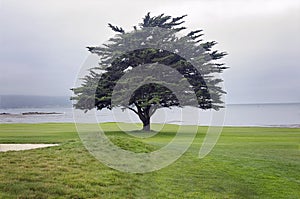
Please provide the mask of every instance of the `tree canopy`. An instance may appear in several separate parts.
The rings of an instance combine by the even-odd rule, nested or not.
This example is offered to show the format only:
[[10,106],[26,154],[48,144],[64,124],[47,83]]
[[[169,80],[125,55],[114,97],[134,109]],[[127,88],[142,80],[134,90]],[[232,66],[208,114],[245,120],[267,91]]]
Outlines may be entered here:
[[[201,39],[203,35],[201,30],[195,30],[184,34],[186,27],[182,26],[185,15],[175,18],[163,14],[151,17],[149,12],[138,26],[134,26],[132,31],[126,32],[123,28],[109,24],[108,25],[117,35],[109,39],[107,43],[101,46],[91,47],[87,47],[90,52],[99,56],[99,66],[90,69],[89,74],[84,77],[80,87],[70,89],[75,93],[71,99],[75,101],[74,106],[77,109],[81,109],[86,111],[96,108],[99,110],[106,108],[111,109],[115,107],[119,107],[128,108],[138,115],[143,123],[143,129],[147,131],[150,130],[150,119],[157,109],[164,107],[170,108],[176,106],[195,106],[202,109],[213,109],[217,110],[223,107],[221,97],[225,93],[219,84],[223,80],[214,76],[220,73],[227,68],[224,64],[216,61],[226,56],[226,52],[220,52],[211,48],[217,43],[214,41],[205,42]],[[174,77],[174,71],[180,72],[181,76]],[[121,78],[133,72],[136,74],[126,78]],[[132,92],[128,88],[135,88]],[[181,92],[179,100],[178,93]],[[177,89],[177,94],[173,91]]]

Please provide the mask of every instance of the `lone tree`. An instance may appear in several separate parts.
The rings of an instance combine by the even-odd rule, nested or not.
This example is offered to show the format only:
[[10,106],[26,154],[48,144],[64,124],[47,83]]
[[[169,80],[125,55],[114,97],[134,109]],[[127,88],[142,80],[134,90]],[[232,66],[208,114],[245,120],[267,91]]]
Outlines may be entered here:
[[[225,93],[219,84],[222,80],[213,76],[215,74],[220,73],[227,68],[223,63],[215,62],[225,56],[225,52],[212,51],[212,47],[217,43],[215,41],[207,42],[203,42],[201,38],[202,34],[202,30],[198,30],[192,31],[179,37],[177,33],[187,28],[180,26],[184,23],[183,19],[186,15],[174,18],[163,14],[151,17],[149,12],[138,26],[133,26],[134,30],[130,32],[126,32],[123,28],[108,24],[111,29],[116,32],[116,36],[110,39],[108,43],[102,46],[92,47],[87,47],[90,52],[99,55],[99,66],[90,69],[89,74],[84,77],[80,87],[70,89],[74,92],[74,96],[70,99],[75,101],[74,108],[87,111],[96,108],[99,110],[106,108],[111,109],[118,106],[129,109],[138,115],[143,124],[143,131],[150,131],[150,119],[157,109],[165,107],[170,108],[176,106],[182,107],[191,105],[196,103],[189,103],[189,99],[184,100],[186,104],[181,104],[174,93],[167,87],[157,83],[151,83],[145,84],[137,88],[131,95],[128,101],[125,103],[121,100],[116,99],[116,103],[112,104],[112,96],[116,85],[122,76],[139,66],[148,66],[152,64],[165,65],[178,71],[188,82],[196,97],[197,107],[203,109],[213,109],[217,110],[222,107],[221,95]],[[172,74],[165,71],[161,72],[157,71],[152,73],[152,77],[158,75],[165,77]],[[135,84],[145,79],[137,76],[134,81],[128,81],[124,84]],[[125,89],[118,91],[116,96],[121,97],[129,92]],[[179,78],[177,85],[181,85]]]

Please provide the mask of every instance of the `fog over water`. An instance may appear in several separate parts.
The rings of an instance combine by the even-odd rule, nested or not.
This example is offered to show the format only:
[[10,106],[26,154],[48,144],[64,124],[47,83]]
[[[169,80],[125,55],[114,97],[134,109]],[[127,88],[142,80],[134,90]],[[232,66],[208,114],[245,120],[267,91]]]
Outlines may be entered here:
[[[224,125],[231,126],[299,126],[300,120],[300,58],[299,54],[300,38],[300,1],[292,0],[268,0],[264,1],[256,0],[247,1],[229,0],[225,1],[219,0],[197,0],[177,1],[165,0],[149,2],[139,0],[125,1],[63,0],[65,1],[35,0],[19,1],[13,0],[1,0],[0,5],[0,113],[9,113],[0,115],[0,123],[74,122],[69,96],[77,78],[78,72],[89,56],[86,46],[96,46],[104,43],[115,34],[107,26],[108,22],[122,27],[127,31],[132,30],[134,25],[139,23],[148,11],[153,16],[163,13],[175,17],[187,14],[185,25],[188,31],[199,29],[203,29],[203,41],[218,41],[214,50],[226,51],[228,55],[222,61],[230,68],[221,75],[224,80],[226,95],[226,104],[243,104],[241,105],[227,105]],[[213,111],[202,111],[195,109],[184,109],[199,114],[200,121],[189,115],[182,120],[180,108],[159,110],[152,118],[152,123],[191,124],[209,125]],[[140,122],[136,115],[116,110],[114,116],[108,109],[96,113],[99,122],[109,122],[113,121],[128,122]],[[21,115],[27,112],[56,112],[61,114]],[[84,117],[88,121],[95,116],[89,111]],[[15,95],[11,97],[2,97],[5,95]]]
[[249,1],[229,0],[193,0],[179,1],[163,0],[150,2],[137,0],[123,1],[70,0],[58,1],[45,0],[41,1],[35,0],[18,1],[14,0],[1,0],[0,5],[0,94],[42,95],[63,96],[71,94],[70,90],[74,85],[79,69],[90,54],[85,46],[96,46],[106,42],[115,33],[106,25],[110,23],[122,27],[127,31],[132,30],[134,25],[139,23],[148,11],[154,16],[164,13],[175,17],[187,14],[185,26],[188,28],[186,32],[197,29],[203,29],[203,41],[218,41],[214,50],[226,51],[228,55],[221,61],[230,67],[223,75],[225,86],[227,103],[265,103],[300,102],[300,69],[299,65],[300,59],[299,53],[300,39],[300,1],[294,0],[253,0]]

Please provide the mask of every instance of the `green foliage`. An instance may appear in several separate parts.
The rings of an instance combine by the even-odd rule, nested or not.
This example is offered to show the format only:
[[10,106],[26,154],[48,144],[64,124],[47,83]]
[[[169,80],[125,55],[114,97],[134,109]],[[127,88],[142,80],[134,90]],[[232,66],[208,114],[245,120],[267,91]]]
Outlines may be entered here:
[[[179,37],[177,33],[187,28],[182,26],[185,15],[173,18],[162,14],[158,16],[151,17],[149,12],[138,26],[134,26],[134,30],[130,32],[126,32],[122,28],[109,24],[110,28],[118,34],[114,37],[109,39],[109,43],[96,47],[87,47],[90,52],[99,56],[99,66],[91,69],[89,74],[83,78],[83,82],[81,86],[77,88],[73,88],[74,96],[70,99],[75,100],[74,108],[81,109],[86,111],[96,107],[99,111],[104,108],[112,109],[115,106],[121,106],[128,108],[136,113],[144,123],[149,123],[150,118],[158,108],[177,106],[193,106],[187,95],[184,104],[180,103],[174,93],[165,86],[158,84],[149,84],[143,85],[136,89],[133,93],[128,104],[121,103],[121,99],[119,104],[112,104],[111,99],[116,84],[124,74],[130,72],[131,68],[135,68],[139,66],[155,64],[165,65],[176,70],[182,75],[182,79],[187,80],[195,94],[197,99],[197,107],[204,109],[218,109],[222,107],[221,95],[225,93],[219,84],[222,80],[213,76],[213,74],[222,73],[227,67],[217,61],[227,54],[223,52],[211,51],[216,42],[201,42],[202,30],[198,30],[192,31],[185,35]],[[138,76],[131,81],[123,82],[124,85],[142,83]],[[147,78],[156,77],[160,71],[155,72],[153,69],[153,73]],[[163,78],[173,75],[170,69],[170,72],[164,72]],[[129,90],[123,89],[119,96],[124,95]],[[178,79],[177,87],[181,86],[181,79]],[[137,45],[141,48],[136,49]]]

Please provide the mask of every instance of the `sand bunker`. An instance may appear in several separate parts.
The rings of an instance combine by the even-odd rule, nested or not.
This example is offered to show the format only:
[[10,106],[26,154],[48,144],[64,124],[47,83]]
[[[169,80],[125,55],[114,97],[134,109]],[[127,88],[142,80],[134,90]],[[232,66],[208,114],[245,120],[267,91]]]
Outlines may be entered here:
[[11,151],[16,151],[27,150],[41,148],[56,146],[58,146],[58,144],[0,144],[0,152]]

